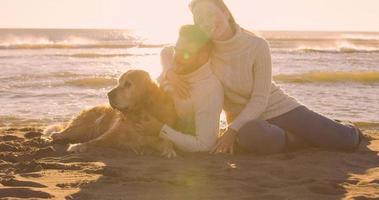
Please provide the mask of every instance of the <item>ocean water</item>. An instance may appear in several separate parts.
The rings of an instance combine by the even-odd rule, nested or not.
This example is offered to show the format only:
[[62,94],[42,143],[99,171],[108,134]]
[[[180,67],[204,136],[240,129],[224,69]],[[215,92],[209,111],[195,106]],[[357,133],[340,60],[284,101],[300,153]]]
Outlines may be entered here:
[[[153,78],[158,76],[161,70],[159,56],[163,44],[142,37],[130,30],[87,30],[29,29],[0,29],[0,126],[21,126],[33,123],[43,125],[67,120],[82,109],[107,102],[106,94],[116,82],[117,77],[129,69],[142,69],[148,71]],[[331,118],[361,122],[374,123],[379,122],[379,33],[319,32],[283,32],[257,32],[270,42],[272,53],[274,79],[286,92],[310,108]]]

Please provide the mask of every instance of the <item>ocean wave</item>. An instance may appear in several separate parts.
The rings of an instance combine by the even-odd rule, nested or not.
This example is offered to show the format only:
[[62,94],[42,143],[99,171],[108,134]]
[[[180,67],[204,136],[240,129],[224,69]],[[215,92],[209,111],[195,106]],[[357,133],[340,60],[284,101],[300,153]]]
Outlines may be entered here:
[[372,33],[374,34],[344,34],[343,33],[342,38],[346,39],[355,40],[360,40],[375,41],[379,41],[379,34],[375,33],[377,34]]
[[315,46],[314,45],[302,46],[298,46],[294,51],[315,52],[319,52],[340,53],[346,53],[367,52],[365,53],[379,52],[379,46],[377,45],[357,45],[349,42],[343,41],[345,42],[337,42],[333,44],[327,44]]
[[143,56],[152,55],[150,54],[130,54],[126,53],[114,54],[110,54],[92,53],[76,53],[78,54],[64,55],[59,55],[61,56],[65,56],[77,58],[105,58],[122,57],[139,56]]
[[365,48],[353,47],[300,47],[293,51],[311,52],[328,53],[374,53],[379,52],[379,48],[375,48],[369,47]]
[[45,49],[49,48],[58,49],[85,48],[120,48],[143,47],[149,48],[152,47],[162,46],[161,44],[149,43],[144,39],[133,34],[132,32],[124,30],[65,30],[51,29],[47,30],[31,29],[21,29],[1,30],[0,28],[0,49]]
[[359,32],[328,32],[310,31],[312,32],[302,31],[264,31],[262,32],[258,32],[257,34],[262,36],[271,41],[287,41],[298,42],[305,41],[322,42],[345,41],[366,42],[370,43],[371,42],[379,42],[379,32]]
[[63,78],[74,77],[83,76],[83,74],[75,73],[71,72],[67,72],[68,71],[64,72],[56,72],[51,74],[41,75],[36,78],[49,78],[53,77],[56,78]]
[[101,88],[113,86],[117,84],[117,80],[116,78],[106,77],[85,77],[87,78],[82,78],[70,80],[65,81],[64,85],[66,85],[78,87],[100,88]]
[[346,82],[369,83],[375,83],[379,82],[379,71],[358,71],[344,72],[338,71],[340,72],[309,72],[301,74],[278,75],[274,76],[274,79],[279,82],[294,83],[302,83],[315,82],[319,83],[336,82]]
[[379,127],[379,123],[377,122],[354,122],[354,124],[360,127],[365,128],[376,127],[374,128]]
[[331,38],[325,37],[326,38],[318,37],[288,37],[290,38],[282,37],[275,37],[264,38],[267,40],[271,42],[291,42],[295,43],[308,42],[330,43],[332,43],[338,41],[358,42],[363,43],[377,43],[379,40],[379,38],[373,38],[375,37],[370,38],[368,37],[364,38],[349,36],[343,37],[345,36],[339,36],[337,37],[329,37]]
[[53,72],[55,73],[37,74],[24,74],[12,76],[5,76],[1,78],[0,79],[1,81],[8,82],[17,82],[34,81],[32,80],[37,81],[39,82],[43,80],[57,79],[64,78],[73,78],[86,76],[86,74],[75,73],[71,72]]
[[0,49],[14,50],[23,49],[35,50],[44,49],[90,49],[101,48],[109,49],[130,48],[160,48],[166,45],[164,44],[140,44],[136,43],[126,44],[111,44],[107,43],[89,44],[60,44],[54,43],[56,44],[15,44],[17,45],[11,44],[12,45],[4,44],[0,44]]
[[39,127],[43,125],[45,125],[52,121],[51,119],[40,119],[42,118],[34,119],[30,119],[23,117],[19,117],[7,115],[0,115],[0,130],[4,128],[14,128],[33,127]]
[[120,53],[112,54],[94,53],[77,53],[73,54],[53,54],[33,55],[14,55],[0,56],[0,59],[18,59],[22,57],[26,57],[28,58],[45,56],[54,57],[63,57],[82,58],[94,58],[92,59],[101,58],[108,58],[127,57],[132,57],[147,56],[156,55],[156,53]]
[[122,57],[135,56],[132,54],[107,54],[91,53],[80,53],[76,54],[68,55],[69,57],[80,58],[101,58],[118,57]]

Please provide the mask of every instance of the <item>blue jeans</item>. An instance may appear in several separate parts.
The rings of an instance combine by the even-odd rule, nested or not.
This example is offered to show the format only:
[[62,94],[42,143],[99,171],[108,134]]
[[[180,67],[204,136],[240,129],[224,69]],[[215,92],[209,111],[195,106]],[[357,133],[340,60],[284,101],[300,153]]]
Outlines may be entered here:
[[304,106],[301,106],[284,114],[266,121],[264,120],[256,120],[246,123],[238,132],[238,142],[240,147],[250,152],[265,154],[279,153],[287,150],[289,145],[289,139],[288,135],[290,134],[304,141],[311,146],[333,150],[346,151],[353,151],[359,146],[360,140],[360,131],[353,126],[344,125],[310,110]]

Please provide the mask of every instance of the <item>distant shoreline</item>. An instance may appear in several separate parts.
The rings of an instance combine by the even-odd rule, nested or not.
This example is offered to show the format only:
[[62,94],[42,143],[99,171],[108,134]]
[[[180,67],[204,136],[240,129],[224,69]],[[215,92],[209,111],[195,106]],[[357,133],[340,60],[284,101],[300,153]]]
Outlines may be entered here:
[[[99,27],[91,28],[92,27],[85,28],[87,27],[81,28],[74,28],[70,27],[68,28],[42,28],[32,27],[0,27],[0,31],[3,30],[66,30],[64,31],[71,30],[82,30],[86,31],[90,30],[99,31],[135,31],[139,29],[123,28],[97,28]],[[253,30],[257,32],[278,32],[276,33],[284,32],[305,33],[313,32],[314,33],[363,33],[372,34],[379,33],[379,31],[368,31],[366,30],[362,31],[342,30],[283,30],[271,30],[267,29],[265,30],[257,30],[253,28],[246,28],[249,30]]]

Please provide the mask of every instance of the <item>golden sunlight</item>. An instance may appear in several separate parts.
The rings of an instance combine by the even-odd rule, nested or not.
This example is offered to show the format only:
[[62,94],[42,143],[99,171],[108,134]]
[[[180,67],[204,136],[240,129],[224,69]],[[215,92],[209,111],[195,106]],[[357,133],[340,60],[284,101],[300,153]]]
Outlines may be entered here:
[[192,2],[190,11],[189,0],[0,0],[0,199],[88,199],[93,200],[116,199],[146,200],[251,199],[332,199],[341,200],[364,199],[379,199],[379,0],[211,0]]

